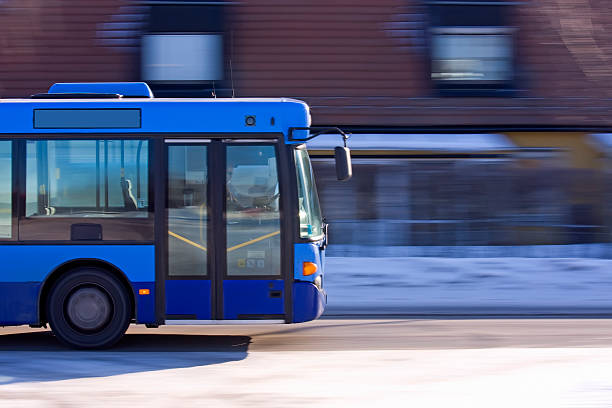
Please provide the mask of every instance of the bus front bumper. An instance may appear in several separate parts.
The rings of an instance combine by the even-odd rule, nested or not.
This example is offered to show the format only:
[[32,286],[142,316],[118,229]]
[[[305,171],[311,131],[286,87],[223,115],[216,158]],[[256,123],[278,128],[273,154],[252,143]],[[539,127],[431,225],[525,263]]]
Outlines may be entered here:
[[319,290],[312,282],[296,281],[293,286],[293,302],[294,306],[293,315],[293,322],[296,323],[309,321],[317,319],[323,312],[325,308],[327,300],[327,295],[323,290]]

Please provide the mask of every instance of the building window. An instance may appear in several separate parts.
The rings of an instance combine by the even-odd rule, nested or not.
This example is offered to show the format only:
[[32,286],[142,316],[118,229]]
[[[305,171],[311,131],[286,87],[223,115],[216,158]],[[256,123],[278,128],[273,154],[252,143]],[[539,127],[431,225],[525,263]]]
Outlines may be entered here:
[[430,30],[431,70],[431,79],[436,88],[442,95],[459,96],[492,96],[511,95],[514,85],[514,41],[513,36],[514,28],[508,25],[509,6],[499,5],[461,5],[444,3],[432,5],[432,26]]
[[142,38],[141,76],[144,81],[148,82],[156,96],[173,97],[193,97],[210,96],[214,93],[222,93],[224,88],[228,87],[225,80],[225,68],[224,7],[223,3],[207,2],[203,4],[184,2],[173,4],[161,1],[157,5],[155,1],[151,6],[147,31]]
[[221,34],[199,34],[195,35],[179,34],[154,34],[143,36],[142,45],[143,71],[143,77],[145,81],[191,83],[206,81],[218,81],[223,79],[223,39]]

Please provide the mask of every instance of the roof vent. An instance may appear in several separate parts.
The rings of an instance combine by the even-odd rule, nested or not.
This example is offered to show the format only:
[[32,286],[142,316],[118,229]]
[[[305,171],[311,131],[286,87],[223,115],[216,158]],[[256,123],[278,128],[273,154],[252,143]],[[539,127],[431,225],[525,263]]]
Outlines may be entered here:
[[146,83],[142,82],[120,82],[116,83],[56,83],[50,87],[48,93],[53,94],[104,94],[109,95],[113,94],[120,95],[124,98],[153,98],[153,93]]

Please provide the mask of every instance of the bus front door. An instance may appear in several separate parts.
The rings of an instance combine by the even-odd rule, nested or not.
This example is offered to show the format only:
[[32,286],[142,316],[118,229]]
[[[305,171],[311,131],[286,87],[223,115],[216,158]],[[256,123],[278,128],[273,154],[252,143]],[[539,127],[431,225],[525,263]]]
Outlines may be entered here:
[[281,271],[281,227],[279,205],[280,195],[277,160],[277,150],[274,144],[233,142],[225,144],[225,221],[225,270],[222,289],[223,295],[222,307],[224,319],[236,319],[241,320],[260,319],[271,320],[284,319],[284,287]]
[[279,203],[280,192],[278,178],[276,145],[269,143],[228,142],[214,141],[191,142],[169,140],[166,144],[168,155],[168,194],[167,199],[168,245],[166,289],[166,320],[284,320],[284,283],[281,272],[281,227]]

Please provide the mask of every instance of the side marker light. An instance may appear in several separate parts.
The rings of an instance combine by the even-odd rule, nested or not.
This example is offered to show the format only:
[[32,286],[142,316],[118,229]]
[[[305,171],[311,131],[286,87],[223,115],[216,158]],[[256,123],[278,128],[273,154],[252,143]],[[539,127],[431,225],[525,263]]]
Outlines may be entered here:
[[318,268],[316,264],[311,262],[303,262],[303,276],[308,276],[312,275],[316,273]]
[[150,293],[150,289],[139,289],[139,295],[149,295]]

